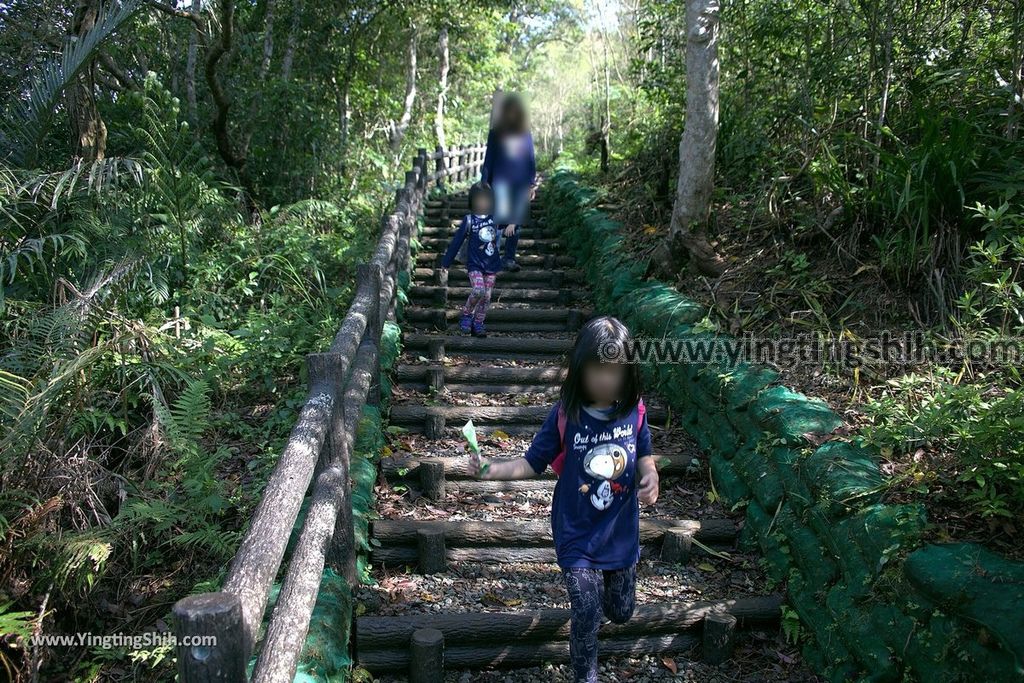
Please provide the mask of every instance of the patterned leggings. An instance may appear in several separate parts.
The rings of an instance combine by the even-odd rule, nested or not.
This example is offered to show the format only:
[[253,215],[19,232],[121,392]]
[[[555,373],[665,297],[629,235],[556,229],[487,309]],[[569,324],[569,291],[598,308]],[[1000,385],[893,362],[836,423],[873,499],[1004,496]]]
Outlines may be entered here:
[[602,614],[615,623],[626,623],[633,614],[635,602],[636,564],[626,568],[613,570],[603,570],[583,567],[563,568],[563,579],[569,594],[571,603],[570,648],[570,660],[574,675],[575,683],[597,683],[598,657],[598,635]]
[[468,273],[472,289],[462,310],[462,315],[473,315],[476,323],[483,323],[490,302],[492,290],[496,280],[496,273],[484,273],[475,270]]

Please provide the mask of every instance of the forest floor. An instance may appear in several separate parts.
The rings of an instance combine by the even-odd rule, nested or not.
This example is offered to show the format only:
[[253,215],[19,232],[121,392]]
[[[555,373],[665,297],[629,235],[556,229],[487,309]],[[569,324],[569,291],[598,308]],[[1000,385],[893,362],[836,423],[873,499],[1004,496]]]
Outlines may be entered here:
[[[724,275],[714,280],[685,269],[674,283],[676,289],[709,309],[707,323],[723,333],[760,339],[786,339],[805,344],[811,335],[831,340],[875,340],[886,332],[896,339],[911,331],[932,339],[943,337],[924,283],[897,282],[885,276],[873,262],[878,254],[853,253],[853,239],[830,232],[823,217],[813,215],[807,206],[781,217],[768,216],[762,204],[738,197],[716,202],[709,234],[729,265]],[[884,449],[881,469],[891,480],[883,500],[892,503],[923,503],[929,515],[928,541],[976,541],[1012,557],[1024,558],[1023,528],[1011,518],[975,514],[964,501],[964,486],[956,481],[964,469],[961,460],[942,446],[925,445],[902,453]],[[843,432],[852,435],[872,424],[870,403],[897,392],[896,380],[912,373],[927,378],[945,369],[934,364],[868,360],[857,368],[836,359],[819,362],[765,363],[779,372],[782,383],[806,395],[823,399],[845,420]],[[606,211],[625,226],[628,244],[641,258],[649,255],[667,227],[670,211],[653,203],[634,178],[604,181]],[[911,397],[916,401],[928,401],[928,381]],[[954,375],[964,368],[950,368]]]

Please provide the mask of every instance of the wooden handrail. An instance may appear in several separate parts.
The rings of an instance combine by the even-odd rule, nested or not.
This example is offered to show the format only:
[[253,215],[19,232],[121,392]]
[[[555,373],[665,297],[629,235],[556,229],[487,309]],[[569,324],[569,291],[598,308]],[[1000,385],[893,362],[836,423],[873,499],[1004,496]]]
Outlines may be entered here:
[[[382,218],[380,236],[370,263],[358,266],[356,291],[345,317],[327,352],[307,356],[311,389],[231,565],[221,591],[188,596],[174,605],[179,680],[185,683],[236,683],[247,680],[246,671],[273,586],[307,490],[313,482],[312,504],[302,524],[253,674],[253,681],[293,681],[325,566],[332,567],[353,586],[357,581],[349,465],[363,406],[379,404],[380,339],[384,322],[394,318],[400,273],[412,274],[410,245],[417,229],[417,219],[431,184],[442,187],[448,177],[457,183],[470,179],[483,162],[483,145],[434,150],[419,149],[402,187],[396,191],[393,211]],[[215,636],[213,645],[195,638]],[[431,161],[435,161],[433,173],[427,173]]]

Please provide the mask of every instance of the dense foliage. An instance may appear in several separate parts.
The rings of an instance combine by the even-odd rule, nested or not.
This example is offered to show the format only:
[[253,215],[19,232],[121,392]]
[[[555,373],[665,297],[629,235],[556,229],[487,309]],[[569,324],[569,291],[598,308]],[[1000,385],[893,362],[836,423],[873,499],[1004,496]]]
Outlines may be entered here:
[[[171,675],[172,653],[166,648],[135,651],[29,646],[29,636],[40,633],[136,633],[167,628],[171,604],[189,592],[218,584],[305,396],[304,357],[330,343],[352,294],[355,267],[374,247],[381,214],[417,147],[435,148],[439,128],[450,146],[484,139],[492,90],[520,88],[530,53],[554,32],[575,23],[574,11],[558,2],[314,2],[299,0],[142,2],[18,0],[0,6],[0,87],[12,94],[0,130],[0,413],[0,526],[5,540],[0,564],[0,661],[12,677],[41,668],[46,679],[158,680]],[[447,32],[450,55],[442,117],[438,117],[442,32]]]
[[[943,350],[970,340],[1006,340],[1024,336],[1021,268],[1024,263],[1024,6],[1011,0],[961,4],[885,2],[722,2],[718,48],[721,67],[716,192],[709,228],[733,266],[718,283],[682,276],[677,286],[706,300],[714,310],[712,324],[726,331],[769,335],[811,333],[834,339],[871,338],[884,330],[919,332],[932,348]],[[629,226],[637,255],[646,257],[663,233],[673,202],[679,140],[685,121],[685,3],[655,0],[627,7],[596,2],[585,39],[576,47],[559,49],[588,67],[562,80],[538,73],[542,118],[556,134],[542,138],[549,154],[590,175]],[[1024,418],[1018,362],[967,358],[910,367],[870,367],[836,378],[865,428],[864,438],[892,456],[895,479],[911,493],[983,519],[1001,518],[1010,545],[1018,531],[1009,521],[1024,512],[1024,457],[1019,447]],[[601,171],[600,145],[610,147],[611,165]],[[812,379],[805,390],[815,393],[826,384]]]

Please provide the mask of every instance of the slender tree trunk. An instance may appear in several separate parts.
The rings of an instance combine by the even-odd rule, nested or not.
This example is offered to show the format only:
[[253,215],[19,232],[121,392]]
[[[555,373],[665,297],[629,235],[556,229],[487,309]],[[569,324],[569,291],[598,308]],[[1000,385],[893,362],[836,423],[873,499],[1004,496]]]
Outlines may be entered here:
[[407,72],[406,91],[403,111],[400,118],[397,122],[392,122],[390,143],[393,151],[397,153],[401,147],[402,141],[411,119],[416,93],[417,47],[417,37],[415,25],[411,31],[408,45],[407,60]]
[[724,272],[725,263],[708,242],[705,234],[713,188],[719,106],[719,64],[717,52],[717,40],[719,25],[719,0],[687,0],[686,20],[687,28],[686,71],[687,84],[685,125],[679,148],[679,176],[666,249],[661,250],[660,259],[663,267],[670,271],[677,271],[678,259],[684,252],[688,253],[697,269],[708,275],[717,276]]
[[260,82],[266,79],[269,73],[272,60],[274,46],[273,43],[273,27],[275,16],[276,4],[276,0],[266,0],[266,8],[264,20],[264,32],[263,51],[261,64],[259,72]]
[[290,27],[286,43],[286,47],[282,62],[282,80],[286,82],[290,80],[293,66],[294,58],[301,30],[301,18],[303,9],[302,0],[294,0]]
[[605,81],[604,98],[604,110],[602,118],[602,124],[601,133],[602,137],[601,154],[601,169],[602,173],[607,173],[609,169],[610,149],[610,69],[607,44],[608,40],[607,34],[603,32],[602,37],[604,64],[604,77]]
[[[195,131],[198,123],[198,111],[196,81],[196,69],[198,56],[199,32],[196,26],[190,32],[186,71],[186,95],[188,110],[188,120]],[[201,0],[192,0],[191,13],[198,17],[201,12]]]
[[[274,45],[273,32],[277,0],[267,0],[264,19],[264,32],[262,57],[258,73],[258,83],[265,83],[269,75],[274,51]],[[249,154],[251,141],[254,132],[253,125],[248,125],[243,135],[240,150],[240,155],[246,158]],[[251,123],[258,119],[262,98],[257,94],[252,97],[248,109],[248,118]],[[280,134],[280,128],[275,132]]]
[[502,101],[504,97],[504,93],[501,88],[497,88],[492,94],[492,104],[489,121],[489,130],[494,129],[501,109]]
[[1024,89],[1021,84],[1024,80],[1024,2],[1017,0],[1013,3],[1014,26],[1013,33],[1013,48],[1011,52],[1011,69],[1010,80],[1011,96],[1007,111],[1006,137],[1010,140],[1016,140],[1018,135],[1022,107],[1020,103],[1024,100]]
[[448,39],[448,29],[446,25],[439,31],[438,45],[440,66],[439,79],[440,88],[438,94],[435,119],[435,134],[437,143],[443,150],[447,149],[444,125],[445,102],[448,89],[448,77],[450,62]]
[[[73,138],[73,155],[88,163],[104,158],[107,138],[107,129],[98,109],[95,99],[95,61],[92,61],[75,80],[68,90],[66,99]],[[79,0],[75,13],[70,34],[80,39],[93,29],[102,7],[102,0]]]

